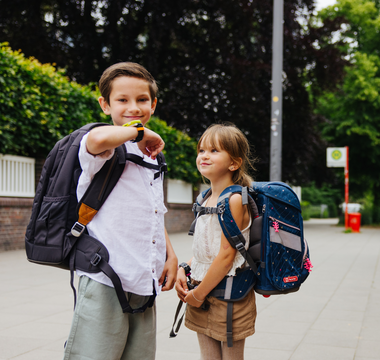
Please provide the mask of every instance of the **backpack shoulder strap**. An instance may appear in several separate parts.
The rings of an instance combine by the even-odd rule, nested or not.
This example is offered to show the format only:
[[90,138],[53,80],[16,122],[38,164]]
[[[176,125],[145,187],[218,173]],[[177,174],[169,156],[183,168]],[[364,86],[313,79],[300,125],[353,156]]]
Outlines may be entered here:
[[167,163],[166,165],[164,154],[163,156],[162,152],[157,155],[157,157],[158,165],[153,164],[151,163],[145,162],[143,158],[135,154],[126,153],[126,160],[130,161],[136,164],[153,170],[157,170],[157,171],[154,175],[154,179],[156,179],[164,173],[167,173]]
[[123,171],[126,162],[125,151],[125,146],[121,145],[116,149],[112,158],[106,161],[104,165],[94,177],[85,193],[78,203],[77,209],[78,213],[78,221],[72,226],[71,233],[78,238],[83,232],[87,224],[92,220],[108,197],[111,192],[118,181]]
[[[115,149],[113,157],[107,161],[105,163],[101,169],[94,177],[82,198],[78,203],[77,212],[78,210],[78,220],[73,226],[71,231],[74,236],[79,237],[83,232],[87,224],[92,220],[108,197],[111,192],[118,181],[125,167],[126,161],[130,161],[144,167],[159,171],[154,175],[154,179],[158,178],[163,173],[167,173],[167,166],[163,153],[159,153],[157,157],[158,165],[152,164],[144,161],[143,158],[137,155],[128,153],[124,145],[121,145]],[[88,125],[96,125],[90,128],[100,125],[90,124]]]
[[223,232],[232,247],[236,248],[246,260],[255,272],[257,271],[257,266],[245,248],[245,239],[235,221],[232,215],[229,202],[230,202],[230,198],[233,194],[238,193],[242,195],[242,201],[243,205],[249,205],[250,212],[253,219],[258,217],[258,212],[257,207],[247,188],[239,185],[234,185],[226,188],[221,194],[218,199],[217,207],[223,210],[217,215]]
[[202,205],[211,194],[211,188],[209,188],[202,192],[198,195],[196,201],[193,205],[192,212],[193,210],[195,218],[193,221],[191,225],[189,230],[188,235],[194,235],[195,228],[197,220],[198,220],[199,216],[207,214],[215,214],[219,211],[217,207],[206,207],[202,206]]

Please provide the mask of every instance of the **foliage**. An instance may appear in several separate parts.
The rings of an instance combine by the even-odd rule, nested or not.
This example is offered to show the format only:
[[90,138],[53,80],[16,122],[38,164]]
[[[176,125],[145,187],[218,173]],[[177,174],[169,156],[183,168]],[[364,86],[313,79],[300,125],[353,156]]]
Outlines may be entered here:
[[315,206],[309,208],[310,217],[321,217],[321,210],[320,205],[325,204],[329,207],[324,212],[322,217],[338,217],[338,208],[340,203],[342,203],[343,193],[343,189],[336,189],[327,184],[323,184],[320,188],[316,186],[315,182],[312,182],[308,187],[302,187],[302,199],[310,204]]
[[[35,59],[26,59],[23,54],[18,51],[13,51],[5,44],[1,44],[0,51],[0,146],[2,153],[44,158],[58,140],[86,123],[99,121],[110,122],[100,109],[97,101],[98,93],[92,91],[89,86],[82,86],[70,81],[64,76],[64,72],[48,64],[42,65]],[[184,133],[169,126],[163,121],[153,117],[149,123],[149,127],[154,131],[160,134],[166,143],[165,152],[169,170],[169,177],[189,181],[195,184],[201,181],[195,164],[196,152],[196,141]]]
[[[232,121],[245,132],[260,159],[258,166],[258,180],[269,179],[270,120],[273,1],[251,0],[232,1],[228,0],[70,0],[12,1],[0,0],[0,37],[29,56],[33,56],[44,62],[55,62],[66,69],[70,78],[81,83],[97,82],[104,68],[118,61],[136,61],[147,67],[160,84],[159,104],[156,113],[170,125],[183,130],[197,138],[209,124],[222,121]],[[332,88],[341,77],[344,60],[340,55],[341,50],[329,42],[331,32],[337,30],[336,21],[325,21],[323,28],[309,26],[314,8],[314,0],[290,0],[284,2],[283,131],[283,180],[298,185],[315,178],[320,183],[326,178],[327,170],[324,163],[325,142],[321,140],[317,128],[318,118],[314,115],[305,85],[312,86],[314,95],[326,88]]]
[[168,177],[171,178],[182,180],[193,183],[196,187],[201,181],[201,177],[196,166],[196,162],[197,150],[196,152],[197,142],[186,134],[166,124],[166,122],[161,120],[156,117],[152,117],[147,124],[147,127],[156,132],[162,137],[165,142],[164,154],[168,165]]
[[343,190],[331,188],[329,185],[325,184],[321,187],[317,187],[313,181],[308,187],[302,187],[302,199],[314,205],[327,204],[331,203],[339,204],[342,198],[342,194]]
[[45,157],[50,150],[58,140],[75,129],[89,122],[104,121],[94,92],[87,86],[82,86],[68,80],[64,75],[64,71],[56,71],[55,67],[49,64],[41,65],[36,59],[26,59],[23,54],[18,51],[13,51],[5,44],[0,44],[0,148],[3,153],[36,157]]
[[380,2],[373,0],[338,0],[337,4],[322,11],[320,15],[322,20],[339,20],[342,29],[334,35],[345,43],[346,56],[350,59],[350,66],[345,67],[345,75],[343,83],[334,91],[324,92],[317,100],[317,111],[324,119],[322,127],[322,132],[325,139],[334,146],[349,146],[350,172],[350,193],[356,198],[361,198],[368,189],[373,193],[374,197],[372,218],[374,222],[380,222],[380,170],[378,166],[380,158],[380,39],[378,35],[380,31]]
[[300,205],[301,205],[302,214],[303,220],[309,220],[310,218],[310,206],[311,206],[309,202],[305,201],[301,201]]

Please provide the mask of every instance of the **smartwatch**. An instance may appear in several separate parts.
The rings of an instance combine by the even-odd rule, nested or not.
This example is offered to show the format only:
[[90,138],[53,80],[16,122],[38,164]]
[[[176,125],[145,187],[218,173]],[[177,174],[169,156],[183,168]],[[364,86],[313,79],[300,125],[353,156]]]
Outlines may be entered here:
[[186,276],[190,276],[191,274],[191,269],[189,265],[185,262],[184,262],[180,264],[179,263],[179,267],[182,267],[184,269]]
[[127,127],[132,126],[136,127],[138,131],[138,135],[137,136],[132,142],[136,143],[142,140],[144,136],[144,127],[141,122],[140,120],[134,120],[132,121],[122,125],[123,127]]
[[144,126],[140,123],[138,123],[138,124],[134,126],[136,127],[138,131],[138,135],[137,136],[132,142],[137,143],[139,142],[143,139],[144,135]]

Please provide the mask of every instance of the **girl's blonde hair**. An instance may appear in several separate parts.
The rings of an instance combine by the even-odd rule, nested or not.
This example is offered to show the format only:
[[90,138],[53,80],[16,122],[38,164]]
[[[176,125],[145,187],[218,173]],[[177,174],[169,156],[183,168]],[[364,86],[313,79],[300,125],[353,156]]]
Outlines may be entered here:
[[214,149],[227,151],[233,161],[239,163],[239,157],[242,161],[241,166],[236,170],[233,173],[232,181],[236,184],[243,186],[251,186],[253,179],[248,173],[249,169],[256,170],[254,166],[255,159],[251,158],[251,154],[249,142],[243,133],[233,124],[226,123],[224,124],[216,124],[212,125],[204,132],[199,141],[197,147],[197,152],[199,153],[202,141],[207,141]]

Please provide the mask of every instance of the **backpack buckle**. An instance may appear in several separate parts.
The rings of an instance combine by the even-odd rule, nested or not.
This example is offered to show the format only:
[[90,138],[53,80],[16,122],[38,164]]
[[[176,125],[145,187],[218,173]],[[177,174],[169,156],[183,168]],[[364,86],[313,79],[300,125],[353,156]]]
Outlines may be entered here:
[[90,265],[97,266],[99,264],[102,259],[102,257],[97,253],[96,252],[90,262],[92,264]]
[[78,222],[76,222],[71,229],[71,234],[76,237],[80,237],[84,231],[86,227]]

